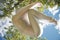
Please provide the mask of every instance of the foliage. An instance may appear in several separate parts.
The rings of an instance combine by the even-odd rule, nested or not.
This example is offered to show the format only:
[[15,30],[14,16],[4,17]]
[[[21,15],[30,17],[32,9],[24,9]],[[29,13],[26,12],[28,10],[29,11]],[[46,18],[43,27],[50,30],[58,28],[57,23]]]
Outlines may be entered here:
[[[38,40],[38,38],[33,37],[33,38],[26,35],[21,34],[15,27],[11,26],[12,27],[9,27],[8,31],[7,31],[5,36],[3,37],[7,40]],[[39,40],[48,40],[45,38],[39,38]]]
[[2,9],[0,5],[0,9],[5,13],[2,15],[0,15],[0,17],[3,17],[11,15],[11,13],[17,5],[18,4],[22,1],[17,0],[19,1],[15,0],[16,1],[12,0],[6,0],[4,4],[3,2],[2,4],[4,7]]
[[14,9],[15,7],[17,10],[18,7],[22,7],[29,4],[33,2],[40,2],[44,5],[45,5],[49,6],[47,5],[53,6],[57,4],[60,5],[60,1],[58,0],[0,0],[1,1],[0,4],[2,2],[3,7],[2,9],[0,5],[0,10],[2,10],[4,12],[2,16],[1,14],[0,17],[3,17],[11,15],[11,13]]

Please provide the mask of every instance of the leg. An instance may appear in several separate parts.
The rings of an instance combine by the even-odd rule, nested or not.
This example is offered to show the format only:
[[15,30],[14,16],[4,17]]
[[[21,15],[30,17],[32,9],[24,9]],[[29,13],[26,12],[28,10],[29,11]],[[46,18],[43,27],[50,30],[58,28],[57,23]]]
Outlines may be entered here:
[[14,17],[13,15],[12,21],[15,26],[23,33],[27,34],[31,36],[32,36],[36,35],[34,33],[34,31],[31,25],[28,25],[25,20],[22,20],[21,17],[22,16],[27,12],[28,12],[29,8],[35,4],[37,4],[35,3],[37,2],[33,3],[29,5],[24,7],[17,11],[17,13]]
[[53,23],[57,24],[57,21],[51,17],[44,15],[44,14],[32,9],[29,10],[29,11],[31,14],[39,19],[45,19],[50,21],[51,22],[55,22]]
[[33,16],[33,14],[32,16],[30,12],[28,12],[28,15],[30,23],[31,24],[35,34],[35,36],[37,36],[41,33],[40,32],[39,26],[36,20]]
[[24,34],[28,35],[32,37],[34,36],[34,32],[32,26],[31,25],[27,25],[25,21],[21,19],[17,20],[19,19],[16,19],[16,17],[11,18],[14,20],[12,20],[14,24],[22,34]]

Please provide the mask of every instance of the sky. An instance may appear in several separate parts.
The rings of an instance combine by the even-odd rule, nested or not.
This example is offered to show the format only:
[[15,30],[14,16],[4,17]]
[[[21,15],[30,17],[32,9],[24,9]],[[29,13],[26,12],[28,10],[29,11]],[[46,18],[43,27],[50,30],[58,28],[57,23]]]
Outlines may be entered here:
[[[57,6],[53,6],[55,7],[51,9],[46,10],[48,9],[44,10],[44,12],[45,14],[52,17],[57,20],[58,25],[57,23],[57,25],[51,24],[45,25],[45,28],[43,28],[43,32],[42,37],[45,37],[49,40],[60,40],[60,16],[59,18],[60,14],[59,16],[60,12],[60,10]],[[50,11],[51,10],[53,11]]]
[[[59,24],[60,20],[60,7],[59,9],[57,5],[52,8],[48,7],[50,8],[44,10],[43,13],[54,18],[55,19],[56,19],[58,24],[57,25],[51,24],[49,24],[49,23],[45,21],[44,25],[41,25],[41,36],[44,37],[45,37],[49,40],[60,40],[60,22]],[[7,30],[4,29],[4,27],[5,27],[9,28],[7,27],[13,24],[9,23],[10,20],[11,22],[11,19],[7,17],[4,19],[0,19],[0,40],[4,40],[3,35],[4,37],[4,35]],[[1,10],[0,14],[2,12]],[[33,7],[32,6],[32,8],[33,8]],[[36,10],[37,10],[37,9],[36,8]],[[46,23],[47,23],[47,24],[46,25]]]

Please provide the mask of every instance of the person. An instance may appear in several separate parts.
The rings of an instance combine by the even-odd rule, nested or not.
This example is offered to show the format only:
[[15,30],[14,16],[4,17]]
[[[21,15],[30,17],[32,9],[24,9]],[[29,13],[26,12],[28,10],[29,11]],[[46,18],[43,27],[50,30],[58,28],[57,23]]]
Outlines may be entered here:
[[[18,29],[23,34],[31,36],[31,37],[38,37],[41,34],[41,29],[40,28],[41,26],[38,25],[37,21],[36,21],[36,17],[37,19],[46,19],[46,20],[49,20],[50,22],[54,22],[55,24],[57,24],[57,21],[51,17],[49,17],[45,15],[43,13],[41,13],[33,9],[30,9],[34,5],[39,2],[35,2],[28,5],[27,6],[23,7],[16,12],[16,15],[13,16],[12,19],[13,24],[18,28]],[[28,17],[28,21],[24,19],[26,19],[26,16]],[[28,21],[29,21],[29,22]]]

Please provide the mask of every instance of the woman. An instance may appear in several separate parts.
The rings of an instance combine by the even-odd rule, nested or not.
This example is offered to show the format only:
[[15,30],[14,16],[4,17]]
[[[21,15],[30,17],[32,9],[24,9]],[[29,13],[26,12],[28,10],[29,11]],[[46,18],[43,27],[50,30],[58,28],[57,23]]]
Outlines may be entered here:
[[[40,27],[37,22],[35,18],[40,19],[45,19],[50,21],[51,22],[55,22],[53,23],[57,24],[57,21],[54,19],[43,14],[33,9],[30,9],[31,7],[37,3],[38,2],[33,2],[35,3],[32,3],[22,8],[17,11],[16,15],[13,16],[12,19],[13,24],[17,27],[22,34],[24,34],[28,35],[32,37],[38,37],[41,33]],[[29,22],[26,20],[25,19],[27,14],[29,21]],[[29,13],[26,13],[27,12]]]

